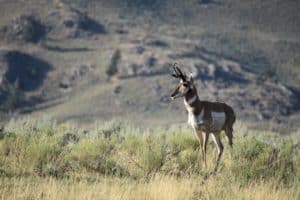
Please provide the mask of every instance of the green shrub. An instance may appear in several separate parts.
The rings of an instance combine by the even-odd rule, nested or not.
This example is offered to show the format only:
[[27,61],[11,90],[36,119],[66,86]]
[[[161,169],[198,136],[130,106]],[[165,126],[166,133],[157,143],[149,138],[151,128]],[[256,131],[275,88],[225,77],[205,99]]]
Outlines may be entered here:
[[137,177],[147,177],[154,173],[159,171],[162,166],[164,162],[165,156],[165,140],[163,136],[157,135],[145,134],[141,136],[132,134],[128,134],[124,136],[124,139],[120,145],[119,154],[122,159],[120,165],[122,165],[132,176]]
[[234,148],[234,152],[233,161],[231,167],[231,171],[234,177],[243,183],[248,183],[254,180],[263,180],[274,179],[278,182],[286,184],[294,182],[295,178],[295,174],[293,158],[293,145],[290,143],[282,143],[279,148],[275,148],[262,142],[255,139],[244,138],[239,140]]
[[44,173],[43,168],[46,165],[55,161],[60,151],[59,147],[58,142],[55,138],[44,135],[40,137],[27,135],[8,135],[1,141],[0,150],[2,168],[4,168],[7,173],[14,173],[18,175],[34,173],[38,170],[38,173],[42,174]]
[[199,151],[199,144],[197,140],[192,135],[180,133],[174,133],[168,135],[167,147],[168,157],[163,167],[163,171],[169,174],[176,175],[181,175],[194,173],[198,173],[200,172],[199,165],[199,160],[200,156]]
[[23,101],[24,97],[23,93],[22,92],[19,88],[19,83],[17,80],[16,83],[8,87],[8,93],[5,98],[4,102],[2,103],[1,108],[2,109],[6,111],[11,111],[17,108],[22,101]]
[[[158,174],[180,176],[199,176],[207,177],[213,169],[203,169],[200,161],[199,144],[193,135],[182,129],[177,131],[167,130],[157,130],[153,131],[140,129],[117,123],[98,124],[95,129],[87,132],[75,128],[65,124],[58,125],[54,122],[46,118],[36,120],[12,120],[4,128],[0,142],[0,176],[51,176],[59,178],[66,177],[81,177],[80,174],[103,175],[124,176],[136,179],[150,178]],[[228,151],[227,144],[222,158],[220,168],[217,173],[229,180],[233,179],[242,185],[246,185],[253,182],[266,181],[270,180],[277,184],[282,184],[288,186],[300,181],[300,172],[299,145],[294,141],[278,139],[275,146],[263,142],[264,138],[260,135],[261,140],[248,136],[241,137],[235,136],[235,144],[232,151]],[[207,153],[208,167],[212,168],[215,163],[214,158],[214,151],[210,142]],[[270,137],[269,133],[265,136]]]
[[82,165],[85,169],[94,171],[103,174],[108,174],[112,172],[115,164],[113,160],[111,158],[112,152],[114,149],[113,145],[111,145],[109,141],[104,140],[100,142],[101,141],[95,141],[87,139],[82,139],[80,142],[73,147],[69,155],[70,157],[70,161],[77,161],[80,168]]
[[121,58],[121,52],[118,48],[113,54],[109,65],[107,66],[106,73],[108,76],[109,77],[110,77],[118,73],[118,65],[119,61]]

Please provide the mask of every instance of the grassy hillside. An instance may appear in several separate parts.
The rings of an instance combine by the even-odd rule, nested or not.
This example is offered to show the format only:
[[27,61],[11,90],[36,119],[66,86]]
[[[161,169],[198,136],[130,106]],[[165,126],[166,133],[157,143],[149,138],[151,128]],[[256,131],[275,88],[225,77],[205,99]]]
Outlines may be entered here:
[[[2,0],[0,10],[3,14],[0,19],[0,32],[3,36],[0,41],[0,80],[6,78],[2,74],[12,74],[22,80],[19,89],[14,82],[17,78],[11,78],[9,86],[0,84],[0,110],[16,115],[29,113],[39,117],[46,113],[61,121],[73,121],[83,124],[92,123],[96,119],[110,120],[114,118],[122,119],[146,126],[185,122],[185,115],[181,102],[169,102],[168,97],[176,83],[168,76],[171,63],[179,62],[187,72],[191,71],[200,74],[196,79],[197,85],[201,99],[216,101],[224,101],[235,107],[238,117],[254,122],[261,121],[278,125],[277,130],[282,130],[281,126],[295,127],[299,121],[299,87],[300,83],[299,36],[299,1],[260,1],[242,2],[235,0],[224,1],[212,0],[195,0],[183,1],[169,0],[161,1],[135,0],[121,1],[117,0],[109,1],[54,0],[44,1],[31,0],[27,1],[10,1]],[[117,75],[109,83],[106,72],[113,55],[118,49],[120,53]],[[16,56],[7,61],[6,56],[12,52],[19,55],[26,55],[26,59],[37,61],[47,66],[47,70],[40,66],[31,66],[31,62],[12,62],[20,59]],[[219,70],[228,72],[206,78],[207,66],[212,66]],[[26,65],[23,70],[11,70],[22,68],[22,64]],[[37,32],[39,37],[32,38]]]
[[300,195],[298,188],[300,183],[300,153],[298,132],[292,133],[287,137],[279,137],[276,133],[250,130],[241,123],[236,126],[234,146],[231,151],[226,143],[225,150],[219,169],[214,172],[215,158],[215,148],[211,140],[208,149],[208,168],[203,168],[200,157],[197,141],[189,128],[183,127],[172,127],[168,129],[154,129],[144,130],[128,125],[115,122],[103,123],[96,123],[93,129],[87,130],[79,129],[69,124],[59,124],[47,118],[37,120],[33,119],[13,120],[0,131],[0,191],[2,199],[26,199],[30,198],[55,199],[168,199],[214,199],[218,198],[231,199],[298,199]]

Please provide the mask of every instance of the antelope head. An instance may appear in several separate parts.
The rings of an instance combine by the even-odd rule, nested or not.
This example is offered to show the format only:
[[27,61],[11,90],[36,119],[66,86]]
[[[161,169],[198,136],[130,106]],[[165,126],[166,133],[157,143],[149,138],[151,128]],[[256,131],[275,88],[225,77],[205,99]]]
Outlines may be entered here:
[[195,90],[192,75],[189,76],[191,77],[188,77],[183,73],[182,72],[179,68],[177,64],[175,63],[173,66],[174,73],[173,71],[172,76],[179,79],[179,82],[174,91],[171,95],[171,99],[175,99],[181,97],[183,97],[194,90]]

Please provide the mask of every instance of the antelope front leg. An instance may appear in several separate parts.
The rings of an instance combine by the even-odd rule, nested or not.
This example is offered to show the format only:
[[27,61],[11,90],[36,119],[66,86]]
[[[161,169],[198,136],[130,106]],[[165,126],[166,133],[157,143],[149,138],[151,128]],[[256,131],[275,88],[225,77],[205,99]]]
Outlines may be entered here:
[[207,165],[206,160],[206,150],[207,146],[208,138],[209,135],[205,132],[204,132],[201,130],[196,130],[198,140],[200,145],[200,149],[202,153],[202,163],[204,163],[204,165],[205,169]]
[[205,168],[207,167],[206,158],[206,152],[207,146],[209,135],[209,133],[207,132],[202,132],[203,138],[203,144],[202,149],[203,155],[204,159],[203,157],[204,160]]
[[197,139],[198,139],[200,147],[199,150],[200,152],[201,150],[202,164],[204,163],[204,159],[203,146],[203,137],[202,132],[203,131],[199,130],[196,129],[195,131]]

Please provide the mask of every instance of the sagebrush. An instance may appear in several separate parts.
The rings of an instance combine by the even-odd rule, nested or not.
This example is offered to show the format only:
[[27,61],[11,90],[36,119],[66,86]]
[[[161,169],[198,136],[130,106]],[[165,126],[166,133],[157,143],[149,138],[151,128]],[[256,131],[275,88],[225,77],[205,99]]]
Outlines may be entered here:
[[[225,153],[218,171],[213,173],[216,156],[214,144],[210,141],[208,152],[208,168],[202,168],[199,146],[195,137],[190,129],[186,127],[175,127],[167,129],[146,130],[115,122],[103,123],[96,123],[95,128],[88,130],[73,127],[67,124],[58,124],[45,118],[38,120],[13,120],[5,126],[0,135],[0,175],[2,180],[8,183],[12,180],[30,179],[41,181],[40,179],[53,180],[75,180],[100,184],[101,177],[123,180],[145,182],[156,180],[155,177],[174,177],[174,180],[197,180],[198,185],[200,180],[207,181],[212,178],[215,182],[222,177],[220,184],[226,184],[221,181],[229,182],[235,186],[245,188],[250,187],[253,183],[258,184],[267,183],[269,187],[296,188],[300,181],[300,166],[299,145],[297,133],[289,137],[283,138],[275,133],[260,132],[260,136],[256,138],[255,133],[247,129],[235,134],[234,147],[231,151],[225,145]],[[264,141],[271,141],[272,144]],[[4,184],[6,188],[10,186]]]

